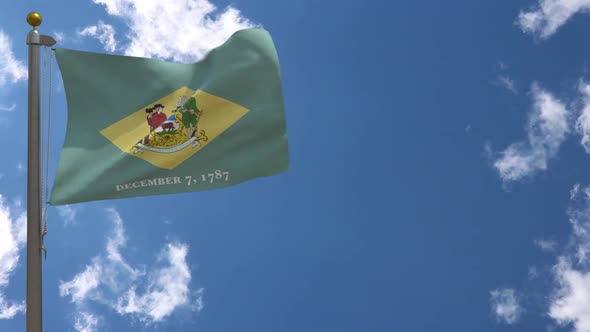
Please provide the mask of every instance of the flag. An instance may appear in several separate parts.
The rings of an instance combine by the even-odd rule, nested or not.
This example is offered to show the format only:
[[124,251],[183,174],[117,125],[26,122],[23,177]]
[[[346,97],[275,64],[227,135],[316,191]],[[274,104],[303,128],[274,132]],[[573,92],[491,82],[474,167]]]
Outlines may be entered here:
[[247,29],[236,32],[222,45],[212,50],[202,61],[191,64],[180,64],[151,59],[93,53],[57,48],[56,56],[63,80],[68,109],[66,134],[50,199],[50,204],[57,205],[99,200],[199,191],[222,188],[256,178],[273,175],[286,171],[289,165],[286,126],[278,58],[271,38],[267,31],[260,29]]

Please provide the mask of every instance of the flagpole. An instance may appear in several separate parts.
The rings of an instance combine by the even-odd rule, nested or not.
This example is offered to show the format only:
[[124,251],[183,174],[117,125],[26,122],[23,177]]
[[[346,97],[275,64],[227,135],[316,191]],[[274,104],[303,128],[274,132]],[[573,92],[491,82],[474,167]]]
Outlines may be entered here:
[[40,46],[51,46],[55,44],[55,40],[51,36],[40,35],[36,28],[42,21],[41,15],[36,12],[32,12],[27,15],[27,22],[34,28],[28,33],[26,42],[29,47],[28,68],[28,149],[27,172],[27,260],[26,295],[26,332],[42,332],[42,304],[41,233],[41,201],[40,136],[40,99],[39,94],[40,68]]

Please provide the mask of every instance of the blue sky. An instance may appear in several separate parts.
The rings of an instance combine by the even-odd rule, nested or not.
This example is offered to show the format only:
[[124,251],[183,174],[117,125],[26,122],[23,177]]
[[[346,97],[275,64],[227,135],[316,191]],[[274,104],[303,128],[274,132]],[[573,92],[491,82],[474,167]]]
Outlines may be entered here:
[[[0,6],[0,148],[3,152],[0,171],[0,331],[24,330],[25,267],[26,131],[26,13],[35,9],[45,17],[39,31],[59,38],[58,46],[89,51],[160,58],[180,62],[196,61],[238,29],[261,25],[273,35],[281,64],[292,168],[287,173],[209,192],[96,202],[49,208],[48,258],[43,267],[44,328],[48,331],[432,331],[590,331],[590,138],[590,87],[587,34],[590,27],[589,0],[357,2],[327,1],[179,1],[88,0],[72,2],[11,1]],[[56,66],[54,81],[50,174],[55,171],[65,131],[66,100]],[[179,201],[195,206],[195,211],[177,211],[166,208]]]

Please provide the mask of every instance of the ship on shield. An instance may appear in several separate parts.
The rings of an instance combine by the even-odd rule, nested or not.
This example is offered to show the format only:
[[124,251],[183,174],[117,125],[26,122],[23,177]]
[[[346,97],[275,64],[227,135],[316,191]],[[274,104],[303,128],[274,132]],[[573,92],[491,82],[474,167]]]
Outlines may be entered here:
[[197,103],[194,95],[189,98],[182,96],[178,101],[170,116],[167,116],[164,110],[166,106],[159,103],[145,109],[147,125],[149,126],[149,134],[135,144],[131,148],[134,154],[142,153],[147,150],[158,153],[173,153],[186,148],[194,148],[201,146],[201,142],[207,142],[208,138],[204,130],[198,131],[198,121],[201,116],[203,111],[197,107]]

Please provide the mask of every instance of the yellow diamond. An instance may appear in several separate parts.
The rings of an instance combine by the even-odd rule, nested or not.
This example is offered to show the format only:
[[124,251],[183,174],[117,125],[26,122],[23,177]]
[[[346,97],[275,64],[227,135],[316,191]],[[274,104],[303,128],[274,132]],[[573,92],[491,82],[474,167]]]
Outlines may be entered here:
[[[121,150],[135,157],[140,158],[158,167],[171,170],[181,164],[189,158],[203,149],[246,114],[249,110],[239,105],[201,90],[195,92],[187,87],[182,87],[170,94],[143,107],[99,132]],[[188,142],[171,149],[144,149],[138,148],[138,142],[142,142],[144,138],[150,134],[150,128],[147,122],[145,109],[157,104],[164,104],[164,113],[169,117],[173,114],[178,114],[172,112],[176,107],[180,97],[188,98],[192,96],[196,98],[198,108],[202,113],[198,121],[197,132],[205,134],[196,141],[200,144]]]

